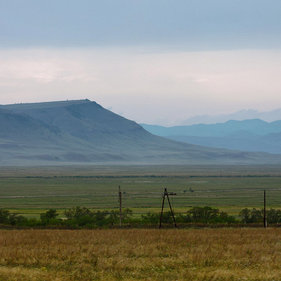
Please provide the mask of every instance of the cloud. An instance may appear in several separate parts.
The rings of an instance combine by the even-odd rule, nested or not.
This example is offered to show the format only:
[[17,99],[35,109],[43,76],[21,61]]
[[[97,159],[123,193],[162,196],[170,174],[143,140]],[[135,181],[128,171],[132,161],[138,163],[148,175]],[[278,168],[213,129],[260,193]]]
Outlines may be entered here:
[[206,0],[202,1],[188,0],[141,0],[137,1],[127,0],[50,0],[46,1],[30,0],[13,0],[5,1],[1,0],[0,5],[0,29],[1,39],[0,46],[4,47],[61,46],[67,47],[72,46],[124,46],[149,45],[177,45],[189,50],[239,49],[253,47],[265,48],[281,46],[281,21],[280,14],[281,4],[280,0],[235,0],[231,1],[221,0]]
[[0,103],[29,102],[89,98],[98,102],[107,107],[111,107],[118,113],[122,112],[126,116],[139,122],[162,123],[167,124],[168,120],[184,119],[192,115],[201,114],[223,113],[244,108],[270,109],[281,106],[281,86],[279,82],[281,74],[281,50],[250,50],[189,52],[158,49],[153,50],[139,47],[137,48],[88,48],[26,49],[0,50]]

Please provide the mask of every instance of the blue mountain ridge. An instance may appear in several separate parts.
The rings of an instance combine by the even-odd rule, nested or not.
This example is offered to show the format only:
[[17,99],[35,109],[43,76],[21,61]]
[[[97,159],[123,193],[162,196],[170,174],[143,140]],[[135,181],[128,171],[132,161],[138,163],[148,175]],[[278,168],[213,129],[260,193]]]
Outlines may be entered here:
[[281,154],[281,121],[268,122],[258,119],[251,119],[242,121],[230,120],[224,123],[208,124],[202,124],[186,126],[181,126],[167,127],[142,124],[145,129],[154,134],[178,141],[199,145],[218,148],[232,149],[241,151],[264,152]]
[[253,153],[212,148],[175,141],[151,134],[135,122],[107,110],[95,102],[87,100],[80,100],[76,101],[66,101],[28,104],[0,105],[0,165],[54,165],[77,164],[184,164],[206,164],[210,163],[225,164],[281,163],[281,156],[264,153]]

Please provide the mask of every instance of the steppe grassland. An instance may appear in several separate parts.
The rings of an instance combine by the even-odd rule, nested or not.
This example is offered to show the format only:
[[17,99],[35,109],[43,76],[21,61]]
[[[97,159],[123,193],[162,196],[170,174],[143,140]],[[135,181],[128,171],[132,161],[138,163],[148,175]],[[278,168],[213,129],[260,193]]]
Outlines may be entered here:
[[[11,281],[55,280],[59,281],[70,280],[176,280],[265,280],[272,281],[281,280],[281,229],[258,229],[198,229],[176,230],[24,230],[0,230],[0,280]],[[262,189],[278,189],[280,185],[281,167],[168,167],[106,167],[20,168],[3,168],[0,172],[1,207],[7,207],[22,213],[37,215],[45,208],[56,207],[63,213],[63,208],[79,205],[94,208],[118,207],[117,198],[117,187],[120,183],[124,191],[124,205],[141,211],[158,210],[160,202],[160,194],[164,186],[178,193],[173,202],[176,209],[184,210],[190,205],[210,205],[237,212],[241,207],[252,206],[262,207]],[[281,206],[281,192],[277,190],[269,194],[269,205]],[[146,196],[136,197],[145,192],[152,192]],[[190,187],[195,191],[184,193]],[[104,193],[104,197],[96,196]]]
[[30,281],[41,280],[47,281],[82,280],[169,280],[256,280],[267,281],[281,280],[281,229],[199,229],[177,230],[128,230],[24,230],[0,231],[0,280],[11,281],[16,281],[26,280]]
[[150,211],[158,211],[161,203],[161,194],[164,188],[177,193],[172,202],[176,212],[184,212],[192,206],[210,206],[219,208],[236,216],[242,208],[249,207],[263,208],[263,190],[267,188],[268,207],[281,208],[281,166],[198,166],[115,166],[109,167],[101,166],[69,167],[41,167],[37,168],[3,167],[0,171],[0,207],[9,209],[13,212],[19,213],[31,217],[37,217],[48,208],[56,208],[62,216],[65,208],[76,206],[83,206],[93,209],[113,209],[118,208],[118,184],[123,190],[123,207],[133,209],[135,213],[144,213]]

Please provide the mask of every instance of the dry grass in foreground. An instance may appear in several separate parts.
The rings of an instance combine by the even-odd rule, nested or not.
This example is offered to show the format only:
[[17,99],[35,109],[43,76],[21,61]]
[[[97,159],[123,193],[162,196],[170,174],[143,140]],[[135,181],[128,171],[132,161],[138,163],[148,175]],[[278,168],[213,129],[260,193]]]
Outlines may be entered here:
[[0,280],[39,280],[43,281],[68,280],[107,280],[202,280],[281,280],[281,229],[191,229],[187,230],[76,230],[72,231],[64,230],[24,230],[0,231]]

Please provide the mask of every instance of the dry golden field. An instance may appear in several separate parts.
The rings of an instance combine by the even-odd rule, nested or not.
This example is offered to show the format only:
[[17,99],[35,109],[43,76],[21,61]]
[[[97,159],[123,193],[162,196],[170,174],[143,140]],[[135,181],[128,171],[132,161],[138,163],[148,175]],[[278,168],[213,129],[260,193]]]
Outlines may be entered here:
[[69,280],[77,281],[82,280],[182,280],[276,280],[281,280],[281,229],[199,229],[177,230],[140,230],[0,230],[0,280],[38,280],[42,281]]

